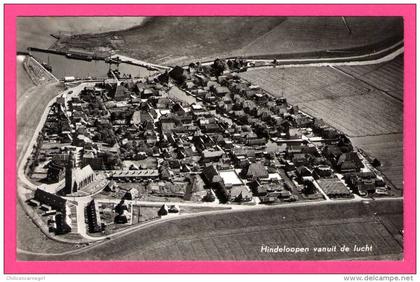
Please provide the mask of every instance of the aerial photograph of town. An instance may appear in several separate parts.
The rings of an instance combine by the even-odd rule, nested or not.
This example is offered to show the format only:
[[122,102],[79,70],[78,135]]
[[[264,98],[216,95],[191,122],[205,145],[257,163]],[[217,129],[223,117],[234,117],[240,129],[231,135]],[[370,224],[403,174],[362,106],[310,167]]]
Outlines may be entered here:
[[19,17],[17,21],[17,110],[17,207],[17,259],[24,261],[73,261],[88,260],[111,261],[220,260],[224,261],[267,260],[402,260],[404,252],[403,199],[403,119],[404,23],[401,17],[161,17]]

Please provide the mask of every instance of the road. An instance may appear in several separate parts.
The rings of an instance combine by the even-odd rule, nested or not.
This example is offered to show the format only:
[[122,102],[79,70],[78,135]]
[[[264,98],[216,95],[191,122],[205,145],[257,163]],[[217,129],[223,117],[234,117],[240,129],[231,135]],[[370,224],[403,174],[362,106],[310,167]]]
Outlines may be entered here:
[[[116,258],[123,259],[125,257],[119,257],[119,253],[117,248],[124,248],[127,244],[136,246],[135,248],[142,252],[143,246],[132,241],[136,240],[142,241],[143,235],[150,232],[153,234],[155,230],[164,230],[168,223],[175,223],[178,221],[183,225],[188,224],[185,220],[193,219],[196,224],[205,224],[206,219],[211,218],[217,221],[220,216],[222,222],[222,218],[246,218],[258,221],[259,216],[264,216],[272,217],[274,212],[280,218],[289,217],[289,210],[290,206],[286,205],[283,206],[269,206],[253,211],[252,208],[240,210],[214,211],[203,212],[198,214],[194,214],[172,217],[168,217],[146,223],[137,227],[130,228],[129,230],[111,235],[110,239],[102,241],[80,249],[68,251],[63,253],[41,253],[21,252],[27,259],[34,260],[56,260],[79,259],[90,259],[108,252],[112,249],[113,256],[106,258],[111,260]],[[339,213],[336,215],[343,220],[347,218],[349,211],[354,210],[354,216],[358,216],[359,211],[355,211],[361,209],[376,210],[375,205],[379,206],[383,213],[385,207],[391,206],[397,204],[401,204],[402,199],[380,199],[376,200],[346,200],[331,202],[324,201],[319,203],[310,202],[297,204],[293,206],[293,210],[312,213],[314,207],[322,208],[324,210],[328,210],[332,207],[344,206],[347,211],[345,218]],[[170,240],[183,240],[183,235],[171,233]],[[131,247],[129,251],[131,253],[137,251]],[[223,232],[223,227],[219,230],[213,230],[216,232]],[[234,226],[229,226],[229,228],[234,228]],[[157,240],[152,240],[157,244]],[[366,214],[363,216],[371,216]],[[170,226],[177,226],[173,224]],[[145,248],[150,246],[144,246]]]
[[[386,48],[362,55],[350,56],[342,56],[327,58],[315,58],[293,59],[284,59],[273,57],[269,59],[247,59],[245,60],[251,63],[262,63],[263,65],[250,67],[246,70],[255,70],[276,67],[282,67],[286,68],[293,67],[304,67],[315,66],[319,67],[324,66],[335,66],[358,65],[365,65],[376,64],[386,62],[391,60],[402,54],[404,52],[403,41],[400,41]],[[213,64],[213,61],[202,62],[202,65],[209,65]],[[273,60],[277,60],[277,66],[272,65]]]

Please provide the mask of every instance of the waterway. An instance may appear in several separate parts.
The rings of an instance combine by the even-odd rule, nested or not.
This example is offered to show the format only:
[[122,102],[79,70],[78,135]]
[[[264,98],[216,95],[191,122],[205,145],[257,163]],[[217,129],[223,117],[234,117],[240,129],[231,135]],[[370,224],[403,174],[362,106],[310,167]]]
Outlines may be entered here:
[[[108,73],[109,65],[105,61],[99,60],[86,61],[68,58],[64,55],[50,53],[35,51],[31,51],[32,56],[40,63],[48,63],[52,68],[52,72],[59,80],[67,76],[73,76],[79,78],[106,78]],[[120,75],[129,74],[133,77],[145,77],[154,73],[154,71],[150,71],[143,67],[124,63],[120,63],[119,66]],[[111,68],[116,69],[115,64]]]

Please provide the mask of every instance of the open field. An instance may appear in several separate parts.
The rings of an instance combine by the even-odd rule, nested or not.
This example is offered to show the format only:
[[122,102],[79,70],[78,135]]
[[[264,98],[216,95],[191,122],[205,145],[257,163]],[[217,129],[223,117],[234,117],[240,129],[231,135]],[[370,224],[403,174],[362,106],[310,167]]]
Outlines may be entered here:
[[403,89],[402,84],[403,78],[402,57],[398,57],[392,61],[382,64],[366,66],[349,66],[336,68],[326,67],[303,67],[279,69],[281,68],[253,70],[241,74],[242,77],[266,90],[276,96],[284,95],[291,104],[298,105],[301,110],[316,117],[321,118],[334,127],[344,132],[353,140],[354,144],[380,160],[382,164],[381,169],[392,183],[398,188],[402,189],[402,159],[403,143],[402,139],[403,121]]
[[288,17],[286,21],[279,25],[249,44],[234,53],[245,56],[267,54],[301,53],[328,50],[344,49],[370,45],[394,37],[402,37],[403,23],[402,18],[392,17],[373,17],[369,18],[363,17],[345,17],[351,31],[350,35],[340,16],[339,17]]
[[146,19],[142,17],[61,17],[19,17],[17,21],[17,50],[22,51],[29,47],[48,48],[57,40],[49,34],[57,34],[61,32],[64,34],[69,34],[95,32],[105,32],[126,29],[140,24]]
[[[144,228],[88,249],[78,254],[62,256],[37,257],[25,255],[21,259],[74,260],[84,259],[103,260],[223,260],[270,260],[337,259],[364,258],[372,256],[390,256],[393,260],[401,256],[402,248],[398,241],[399,233],[402,227],[402,200],[388,200],[386,201],[377,201],[366,204],[359,202],[336,203],[322,204],[310,209],[305,206],[278,208],[205,215],[177,220]],[[372,245],[372,252],[352,252],[344,253],[336,252],[319,254],[313,251],[311,247],[329,247],[333,245],[340,246],[344,244],[352,248],[356,244],[357,246]],[[311,248],[309,252],[297,254],[287,253],[260,253],[262,243],[270,246],[277,245],[291,247],[306,247]],[[374,213],[384,218],[392,217],[393,228],[387,230],[379,218],[374,216]]]
[[402,101],[403,99],[403,73],[404,65],[403,56],[398,56],[397,58],[391,61],[384,63],[370,65],[358,66],[342,66],[337,68],[352,76],[365,82],[372,86],[377,88],[398,99]]
[[[283,95],[291,104],[298,105],[301,109],[314,116],[319,117],[350,136],[361,136],[397,133],[402,133],[403,108],[402,103],[382,90],[379,81],[377,88],[333,68],[327,67],[298,67],[282,69],[278,68],[254,70],[241,74],[246,79],[253,83],[257,84],[275,96]],[[402,73],[402,69],[396,69],[388,79],[390,84],[399,82],[401,78],[395,74]],[[375,71],[371,71],[371,76],[376,75]],[[349,65],[346,69],[352,69]],[[397,91],[402,92],[402,88]],[[381,71],[378,76],[382,75]]]
[[118,49],[118,52],[135,58],[163,64],[185,63],[198,60],[212,59],[216,57],[235,56],[263,55],[291,53],[299,53],[340,49],[365,46],[392,39],[394,41],[402,38],[402,18],[394,17],[345,17],[352,32],[351,35],[340,17],[153,17],[142,25],[128,30],[98,34],[88,34],[60,40],[54,47],[60,48],[67,47],[80,47],[95,50],[103,48]]

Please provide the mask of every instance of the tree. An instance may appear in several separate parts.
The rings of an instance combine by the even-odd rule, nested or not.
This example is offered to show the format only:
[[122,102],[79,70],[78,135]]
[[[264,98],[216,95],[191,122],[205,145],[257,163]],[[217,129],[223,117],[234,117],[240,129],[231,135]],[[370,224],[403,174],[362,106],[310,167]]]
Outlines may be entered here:
[[203,201],[206,202],[214,202],[216,198],[215,197],[211,190],[209,189],[207,193],[203,198]]
[[183,84],[187,78],[182,67],[178,66],[175,67],[169,72],[169,76],[173,79],[179,84]]
[[213,71],[216,76],[220,76],[224,71],[226,68],[224,61],[220,60],[222,59],[217,58],[214,62],[212,66]]
[[311,194],[315,194],[317,190],[313,182],[311,181],[306,181],[304,184],[304,186],[303,193],[307,195]]
[[229,201],[230,197],[225,186],[223,182],[217,182],[213,184],[214,188],[216,192],[216,194],[221,204],[222,203],[226,203]]

